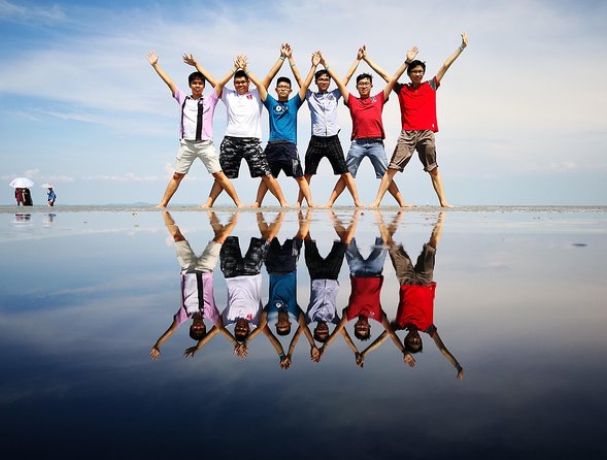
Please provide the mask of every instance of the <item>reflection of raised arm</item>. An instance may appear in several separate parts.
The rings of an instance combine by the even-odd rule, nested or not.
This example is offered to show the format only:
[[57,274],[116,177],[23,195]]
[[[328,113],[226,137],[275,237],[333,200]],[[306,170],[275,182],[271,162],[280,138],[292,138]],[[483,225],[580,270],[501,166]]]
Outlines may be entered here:
[[331,344],[334,341],[338,334],[342,334],[341,333],[348,321],[345,308],[342,314],[342,318],[340,322],[328,338],[324,344],[321,349],[321,354],[324,354],[324,352]]
[[160,336],[152,347],[150,353],[151,359],[157,359],[160,355],[160,348],[174,333],[178,326],[174,319],[171,324],[167,330]]
[[220,330],[217,326],[213,326],[209,332],[205,336],[202,340],[198,341],[196,345],[192,347],[187,348],[184,352],[184,357],[193,357],[196,353],[210,342],[217,334]]
[[320,62],[325,68],[329,74],[330,77],[334,80],[337,85],[339,90],[341,93],[343,98],[347,101],[349,94],[345,84],[342,82],[325,60],[324,55],[320,54]]
[[440,351],[457,371],[457,378],[461,380],[464,376],[464,372],[463,368],[456,359],[450,352],[446,347],[442,341],[437,331],[433,332],[432,337],[436,345]]
[[188,65],[195,67],[197,71],[203,74],[205,78],[214,89],[216,86],[217,82],[211,73],[204,68],[194,57],[192,54],[183,54],[183,61]]
[[270,343],[275,350],[277,354],[281,360],[285,356],[284,351],[282,345],[278,339],[274,336],[269,327],[268,328],[267,325],[262,328],[261,329],[263,333],[268,339]]
[[453,63],[460,55],[467,46],[468,44],[468,37],[465,32],[461,34],[461,43],[459,47],[446,59],[442,66],[439,70],[436,76],[437,81],[440,82],[446,72]]
[[160,67],[159,62],[158,64],[159,59],[157,55],[153,50],[147,56],[149,62],[156,72],[169,88],[172,94],[174,95],[177,89],[176,85],[164,70]]
[[221,97],[223,89],[228,82],[239,68],[244,68],[246,65],[246,58],[243,56],[236,56],[232,67],[220,80],[215,82],[214,90],[215,90],[217,97]]

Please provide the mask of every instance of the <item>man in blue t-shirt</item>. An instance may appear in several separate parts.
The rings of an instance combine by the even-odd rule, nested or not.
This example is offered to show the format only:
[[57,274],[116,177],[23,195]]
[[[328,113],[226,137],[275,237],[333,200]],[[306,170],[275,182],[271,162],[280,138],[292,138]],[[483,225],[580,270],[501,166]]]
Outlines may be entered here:
[[[289,100],[289,95],[292,91],[291,80],[284,76],[278,78],[276,87],[277,99],[261,88],[259,95],[269,113],[270,134],[268,143],[265,149],[265,153],[273,176],[277,177],[282,169],[286,175],[295,179],[309,207],[314,207],[308,183],[304,178],[303,171],[297,150],[297,113],[304,101],[307,90],[310,85],[316,69],[320,61],[320,56],[318,52],[313,53],[310,70],[306,78],[303,82],[292,55],[292,50],[289,44],[284,44],[285,58],[288,58],[291,68],[300,88],[299,92]],[[261,183],[258,189],[255,205],[260,207],[267,191],[267,186]],[[255,82],[255,76],[249,73],[250,80]]]

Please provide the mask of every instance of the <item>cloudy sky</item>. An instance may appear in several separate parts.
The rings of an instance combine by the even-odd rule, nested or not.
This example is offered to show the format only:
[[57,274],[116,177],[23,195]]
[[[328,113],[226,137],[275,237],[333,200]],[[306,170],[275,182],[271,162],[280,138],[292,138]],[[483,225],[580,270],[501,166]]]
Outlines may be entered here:
[[[607,94],[602,81],[607,74],[607,1],[437,1],[413,2],[400,0],[268,1],[196,1],[152,2],[127,0],[98,2],[70,1],[59,2],[0,0],[0,180],[5,182],[24,174],[39,183],[53,182],[62,204],[158,203],[172,169],[177,146],[178,106],[146,61],[146,52],[155,49],[165,70],[185,89],[190,68],[181,62],[181,53],[192,52],[217,77],[227,71],[236,53],[247,53],[252,70],[262,76],[276,59],[281,41],[290,41],[300,68],[307,71],[311,52],[320,48],[340,75],[346,71],[359,45],[366,44],[370,56],[391,72],[400,64],[408,47],[416,44],[431,76],[460,42],[459,33],[467,30],[471,43],[444,77],[438,96],[439,133],[437,137],[438,159],[449,200],[455,204],[607,204]],[[429,179],[415,158],[397,180],[408,199],[417,204],[437,204]],[[211,183],[202,163],[196,163],[174,198],[174,204],[202,203]],[[392,151],[399,132],[399,108],[394,96],[384,110],[387,150]],[[335,179],[325,159],[312,191],[324,202]],[[368,162],[359,169],[359,184],[364,202],[372,199],[377,185]],[[309,137],[309,111],[304,105],[299,116],[299,149],[303,157]],[[236,187],[248,202],[256,186],[243,165]],[[342,104],[340,111],[342,145],[348,149],[351,125],[347,109]],[[225,128],[225,110],[221,105],[215,115],[215,140],[218,146]],[[13,204],[12,190],[5,185],[0,204]],[[296,193],[292,181],[282,181],[290,202]],[[44,202],[43,189],[35,187],[34,201]],[[267,133],[267,113],[263,114],[264,129]],[[351,204],[347,196],[338,204]],[[287,65],[280,74],[290,75]]]

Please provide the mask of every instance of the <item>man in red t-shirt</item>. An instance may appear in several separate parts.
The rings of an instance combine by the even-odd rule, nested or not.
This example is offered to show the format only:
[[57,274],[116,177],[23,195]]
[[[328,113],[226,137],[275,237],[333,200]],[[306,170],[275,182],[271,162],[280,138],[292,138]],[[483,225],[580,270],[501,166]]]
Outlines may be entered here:
[[[346,164],[351,175],[355,177],[363,157],[368,157],[372,163],[377,179],[384,178],[387,168],[387,159],[383,143],[385,136],[382,119],[383,107],[398,79],[406,69],[408,64],[417,55],[417,47],[408,50],[406,59],[393,76],[386,80],[387,84],[380,93],[372,95],[372,76],[366,73],[357,76],[356,85],[360,97],[356,97],[350,93],[342,81],[335,75],[326,62],[324,56],[321,55],[321,62],[335,81],[350,111],[352,122],[351,146],[346,159]],[[405,208],[406,204],[395,183],[391,181],[386,189],[390,191],[401,207]],[[341,180],[335,186],[328,204],[332,206],[335,201],[345,188],[345,182]],[[360,50],[365,53],[365,46]]]
[[[394,87],[398,95],[401,111],[402,131],[387,170],[383,177],[375,199],[369,207],[378,208],[385,193],[392,186],[393,178],[397,171],[403,171],[415,150],[417,150],[420,160],[424,166],[424,170],[430,174],[433,185],[441,206],[447,208],[452,207],[447,201],[436,161],[435,137],[434,133],[438,132],[436,112],[436,92],[445,73],[466,47],[468,43],[467,33],[461,33],[461,45],[447,59],[439,70],[435,77],[427,81],[423,81],[426,67],[424,62],[418,60],[406,62],[408,66],[407,72],[411,82],[407,84],[399,84]],[[369,58],[365,54],[364,59],[384,80],[391,81],[385,71]]]

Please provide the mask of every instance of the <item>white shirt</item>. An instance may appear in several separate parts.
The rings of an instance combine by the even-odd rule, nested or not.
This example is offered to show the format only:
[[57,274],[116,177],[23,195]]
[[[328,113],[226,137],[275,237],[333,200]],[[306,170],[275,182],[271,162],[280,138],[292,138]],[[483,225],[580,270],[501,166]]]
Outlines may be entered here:
[[340,128],[337,122],[337,110],[338,102],[341,97],[341,93],[338,88],[332,91],[321,93],[308,90],[306,94],[306,98],[311,115],[312,135],[325,137],[338,135]]
[[338,280],[326,279],[314,279],[311,283],[311,288],[310,299],[306,315],[306,319],[307,323],[318,321],[323,321],[329,323],[337,323],[339,320],[337,313],[337,308],[336,301],[339,285]]
[[256,326],[259,324],[262,310],[261,296],[262,278],[261,274],[256,275],[249,275],[226,278],[226,281],[228,293],[227,306],[222,315],[225,326],[235,323],[237,319],[242,318],[246,319],[251,325]]
[[230,89],[224,88],[222,94],[222,100],[226,106],[228,122],[225,136],[240,137],[251,137],[261,139],[261,115],[263,104],[256,89],[240,95],[235,91]]

